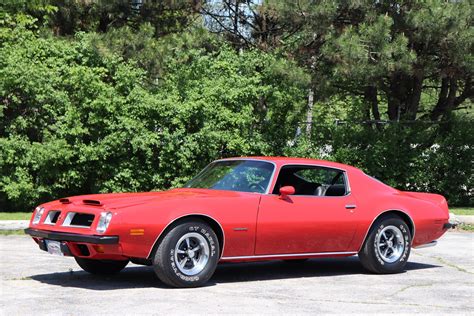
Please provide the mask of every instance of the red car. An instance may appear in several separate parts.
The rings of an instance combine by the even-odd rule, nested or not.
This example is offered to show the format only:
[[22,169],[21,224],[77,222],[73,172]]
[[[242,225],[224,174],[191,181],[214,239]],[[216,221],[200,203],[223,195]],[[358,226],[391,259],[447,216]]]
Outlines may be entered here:
[[26,233],[32,236],[41,249],[54,254],[72,256],[85,271],[97,274],[108,274],[120,272],[130,261],[137,264],[153,265],[159,279],[172,287],[193,287],[203,285],[211,278],[219,262],[228,262],[281,259],[302,261],[309,258],[349,256],[358,255],[363,266],[374,273],[397,273],[404,269],[412,247],[435,245],[437,240],[451,227],[447,202],[442,195],[399,191],[386,185],[351,166],[321,160],[289,158],[252,157],[223,159],[212,162],[184,187],[163,192],[100,194],[64,198],[38,206],[35,210]]

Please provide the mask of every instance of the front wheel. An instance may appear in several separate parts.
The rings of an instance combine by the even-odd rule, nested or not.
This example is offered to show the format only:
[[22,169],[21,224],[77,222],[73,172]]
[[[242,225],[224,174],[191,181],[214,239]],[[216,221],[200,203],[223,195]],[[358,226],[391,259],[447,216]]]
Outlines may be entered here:
[[383,217],[376,221],[370,230],[365,242],[361,250],[358,254],[363,267],[372,272],[381,274],[398,273],[403,271],[409,257],[411,245],[411,234],[406,222],[396,215],[392,215]]
[[179,224],[172,228],[164,237],[161,241],[153,257],[153,264],[155,272],[161,281],[173,287],[196,287],[204,285],[213,275],[219,259],[219,245],[217,237],[211,227],[204,222],[198,221],[192,221]]
[[90,259],[75,257],[75,259],[78,264],[83,270],[92,274],[104,275],[108,275],[115,274],[119,272],[125,268],[128,263],[128,260],[123,261],[115,260],[98,260]]

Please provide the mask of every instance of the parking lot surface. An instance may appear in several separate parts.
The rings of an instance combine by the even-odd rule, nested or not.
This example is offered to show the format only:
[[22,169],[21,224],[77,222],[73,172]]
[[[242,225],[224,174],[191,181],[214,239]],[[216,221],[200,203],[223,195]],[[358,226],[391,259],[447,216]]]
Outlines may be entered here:
[[281,261],[219,265],[215,275],[206,287],[193,289],[172,289],[165,286],[156,278],[152,268],[130,264],[125,270],[116,276],[102,277],[91,275],[80,270],[73,258],[53,256],[39,250],[35,243],[27,236],[0,236],[0,310],[2,315],[19,315],[44,314],[65,315],[132,314],[226,314],[339,313],[393,313],[474,314],[474,233],[450,232],[440,239],[437,247],[413,250],[405,273],[393,275],[375,275],[366,273],[356,257],[341,259],[315,259],[302,263],[286,263]]

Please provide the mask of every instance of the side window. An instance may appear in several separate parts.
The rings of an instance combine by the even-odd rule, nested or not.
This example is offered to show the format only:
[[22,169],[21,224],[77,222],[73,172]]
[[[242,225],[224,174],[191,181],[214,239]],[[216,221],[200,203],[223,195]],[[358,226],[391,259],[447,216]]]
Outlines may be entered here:
[[287,186],[293,186],[295,189],[295,195],[333,196],[344,196],[347,191],[344,171],[336,169],[322,167],[294,165],[296,166],[284,166],[280,171],[273,193],[278,195],[280,187]]

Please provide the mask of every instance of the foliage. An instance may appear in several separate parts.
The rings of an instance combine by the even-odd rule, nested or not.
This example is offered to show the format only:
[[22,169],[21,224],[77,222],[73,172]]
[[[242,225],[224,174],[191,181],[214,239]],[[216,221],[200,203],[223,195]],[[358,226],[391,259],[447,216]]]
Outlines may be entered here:
[[458,226],[458,229],[462,231],[469,231],[474,232],[474,225],[472,224],[462,224]]
[[152,0],[131,2],[127,0],[91,0],[87,1],[69,0],[3,0],[0,6],[1,12],[8,16],[25,17],[31,17],[41,25],[48,27],[57,35],[70,36],[78,32],[99,32],[103,33],[115,28],[126,26],[138,29],[142,23],[147,23],[152,26],[157,36],[175,33],[181,31],[194,22],[195,14],[199,4],[191,0]]
[[[232,7],[237,1],[221,0],[210,2],[211,7],[225,7],[224,13],[220,10],[204,10],[214,21],[221,22],[221,33],[242,39],[232,41],[239,47],[253,46],[281,51],[293,56],[311,73],[316,97],[324,101],[335,94],[343,95],[364,96],[364,101],[359,109],[366,119],[412,120],[428,118],[432,120],[445,119],[465,102],[473,97],[474,49],[473,7],[471,1],[393,1],[389,0],[375,1],[341,0],[337,1],[313,0],[286,1],[282,0],[268,0],[258,7],[258,1],[243,0],[240,9]],[[436,90],[436,100],[424,108],[421,103],[421,95],[431,89]],[[225,21],[234,21],[234,27],[226,27]],[[381,113],[379,106],[387,109],[385,113]],[[254,34],[249,38],[248,33]]]
[[[473,172],[472,53],[472,7],[465,1],[402,1],[297,1],[145,1],[142,6],[121,0],[103,1],[48,0],[44,1],[7,0],[0,4],[0,210],[26,211],[41,202],[64,196],[97,192],[158,190],[181,185],[207,163],[221,157],[248,155],[286,155],[330,159],[358,166],[366,172],[400,189],[438,192],[448,197],[450,205],[472,205]],[[315,104],[308,102],[308,91],[314,92]],[[217,23],[211,28],[204,28],[212,18]],[[222,5],[221,9],[216,11],[212,5]]]
[[295,65],[272,55],[251,51],[238,53],[224,45],[210,52],[199,48],[172,53],[163,60],[166,75],[151,88],[146,86],[146,74],[133,60],[127,61],[113,53],[101,54],[87,34],[78,33],[74,41],[39,36],[21,27],[13,30],[0,49],[0,94],[2,99],[0,153],[0,201],[3,209],[25,210],[40,202],[60,196],[92,192],[129,191],[162,189],[181,184],[207,163],[217,157],[274,153],[284,145],[298,119],[297,115],[304,105],[304,91],[298,82],[285,73]]
[[291,156],[312,157],[337,161],[358,167],[368,174],[388,184],[401,190],[440,193],[448,199],[450,205],[473,205],[472,199],[474,183],[474,179],[472,167],[472,158],[474,154],[474,131],[472,123],[454,119],[451,122],[437,125],[424,126],[409,124],[393,123],[378,130],[373,126],[362,124],[321,125],[313,131],[314,134],[310,141],[306,138],[299,140],[295,147],[287,149],[286,154]]

